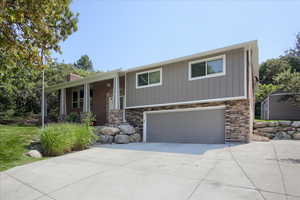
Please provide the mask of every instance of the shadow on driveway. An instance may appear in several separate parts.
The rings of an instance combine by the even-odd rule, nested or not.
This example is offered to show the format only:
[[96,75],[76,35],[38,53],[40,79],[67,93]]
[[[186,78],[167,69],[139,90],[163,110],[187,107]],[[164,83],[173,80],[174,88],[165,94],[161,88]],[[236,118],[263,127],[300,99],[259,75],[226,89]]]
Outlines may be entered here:
[[189,154],[198,155],[204,154],[207,151],[219,149],[223,149],[227,147],[232,146],[241,145],[236,143],[218,144],[194,144],[174,143],[131,143],[127,144],[105,144],[92,146],[95,148],[100,147],[100,148],[117,149],[127,150],[142,151],[162,152],[173,153]]

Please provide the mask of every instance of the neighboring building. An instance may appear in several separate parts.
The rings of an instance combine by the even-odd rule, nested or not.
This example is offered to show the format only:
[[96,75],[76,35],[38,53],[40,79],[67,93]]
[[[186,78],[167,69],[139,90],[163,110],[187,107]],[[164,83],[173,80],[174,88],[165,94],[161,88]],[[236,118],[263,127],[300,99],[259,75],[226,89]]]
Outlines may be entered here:
[[271,94],[261,103],[261,119],[268,120],[295,120],[299,121],[300,119],[300,106],[297,106],[288,101],[283,97],[290,94],[286,93],[280,92],[276,92]]
[[195,143],[223,143],[229,141],[248,141],[252,130],[254,111],[253,91],[255,76],[258,76],[258,50],[256,40],[227,47],[147,65],[128,69],[95,74],[91,76],[45,88],[48,93],[60,89],[60,115],[65,116],[72,111],[83,112],[91,111],[96,114],[97,125],[122,123],[127,122],[138,128],[145,142],[172,142]]

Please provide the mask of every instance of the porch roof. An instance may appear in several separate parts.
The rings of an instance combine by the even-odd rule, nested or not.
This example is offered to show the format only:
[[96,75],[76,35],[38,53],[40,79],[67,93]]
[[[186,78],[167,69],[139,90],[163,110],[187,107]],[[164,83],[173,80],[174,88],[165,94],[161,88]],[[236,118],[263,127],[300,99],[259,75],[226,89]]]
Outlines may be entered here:
[[45,92],[49,93],[60,89],[73,87],[83,85],[86,83],[90,83],[100,81],[111,79],[115,77],[120,75],[121,69],[116,69],[118,70],[115,70],[107,72],[98,72],[89,76],[87,76],[83,78],[71,81],[65,82],[51,86],[45,88]]

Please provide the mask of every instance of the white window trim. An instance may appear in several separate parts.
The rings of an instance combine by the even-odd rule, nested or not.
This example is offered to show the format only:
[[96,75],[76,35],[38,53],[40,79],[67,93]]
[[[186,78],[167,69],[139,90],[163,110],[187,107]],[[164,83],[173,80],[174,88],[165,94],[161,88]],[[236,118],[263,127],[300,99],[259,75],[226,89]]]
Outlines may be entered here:
[[[157,68],[159,69],[147,70],[149,71],[144,71],[137,73],[136,74],[136,87],[137,89],[141,88],[145,88],[150,87],[158,86],[162,85],[162,68]],[[148,73],[148,74],[152,72],[155,72],[158,71],[160,72],[160,81],[159,83],[144,85],[146,86],[138,86],[138,75]],[[149,82],[149,78],[148,76],[148,80]]]
[[[192,61],[189,62],[188,65],[189,63],[188,76],[190,81],[193,80],[203,79],[208,78],[222,76],[226,75],[226,58],[225,53],[224,55],[213,57],[205,59],[198,60]],[[191,70],[191,65],[196,63],[205,62],[206,64],[206,69],[207,67],[207,62],[209,61],[216,60],[218,59],[222,59],[223,61],[223,72],[219,73],[216,73],[208,75],[196,77],[192,77]],[[207,70],[206,71],[207,73]]]

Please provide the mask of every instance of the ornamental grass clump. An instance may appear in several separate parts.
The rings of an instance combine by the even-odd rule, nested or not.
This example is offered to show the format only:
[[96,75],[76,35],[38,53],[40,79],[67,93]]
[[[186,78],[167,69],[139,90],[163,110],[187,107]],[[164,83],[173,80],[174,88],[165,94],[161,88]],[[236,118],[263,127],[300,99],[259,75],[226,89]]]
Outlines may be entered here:
[[87,148],[96,138],[91,128],[86,126],[82,124],[68,123],[61,123],[57,124],[51,124],[46,127],[42,130],[41,135],[41,142],[43,149],[44,155],[54,156],[61,155],[65,153],[69,152],[73,150],[81,150]]

